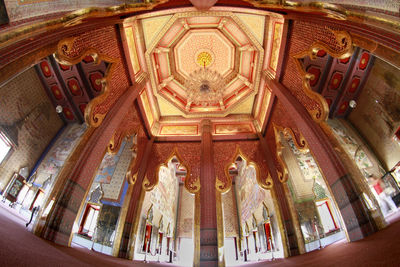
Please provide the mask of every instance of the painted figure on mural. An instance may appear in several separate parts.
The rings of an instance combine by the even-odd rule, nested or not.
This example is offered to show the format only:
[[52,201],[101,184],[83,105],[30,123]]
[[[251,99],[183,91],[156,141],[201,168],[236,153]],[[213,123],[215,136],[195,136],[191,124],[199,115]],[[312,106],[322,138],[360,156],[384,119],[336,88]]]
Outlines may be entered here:
[[393,200],[392,199],[387,193],[390,189],[389,187],[386,187],[382,180],[373,176],[369,177],[369,183],[370,183],[377,194],[379,196],[378,201],[383,213],[386,217],[389,213],[395,212],[397,211],[397,207]]

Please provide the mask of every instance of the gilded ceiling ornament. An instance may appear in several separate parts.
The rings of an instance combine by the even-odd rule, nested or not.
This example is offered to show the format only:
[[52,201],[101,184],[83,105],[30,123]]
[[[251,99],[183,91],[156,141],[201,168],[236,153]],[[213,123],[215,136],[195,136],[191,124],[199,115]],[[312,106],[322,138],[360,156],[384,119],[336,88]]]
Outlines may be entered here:
[[200,67],[204,67],[204,68],[209,66],[213,63],[214,59],[213,53],[211,51],[202,49],[196,53],[195,60],[195,61]]
[[87,106],[85,110],[85,120],[90,126],[97,127],[101,124],[106,114],[94,113],[95,107],[99,105],[105,101],[110,93],[108,85],[111,79],[113,73],[117,65],[120,64],[120,60],[112,58],[106,55],[98,53],[97,49],[91,48],[86,48],[81,51],[77,50],[75,46],[75,42],[79,37],[70,37],[72,38],[67,38],[60,41],[57,46],[57,50],[54,54],[54,59],[60,64],[69,66],[74,65],[80,62],[87,56],[93,57],[95,64],[100,64],[101,60],[109,63],[104,76],[100,81],[102,85],[102,89],[101,94],[90,101]]
[[320,94],[316,92],[311,89],[309,81],[314,79],[314,75],[307,72],[303,67],[301,61],[304,57],[309,56],[312,60],[316,58],[319,50],[324,50],[333,57],[342,59],[351,56],[354,51],[353,41],[351,35],[346,31],[339,31],[328,29],[334,34],[338,44],[339,44],[339,49],[335,49],[328,45],[322,42],[318,41],[311,45],[309,49],[292,56],[298,70],[302,78],[303,92],[310,98],[316,102],[319,103],[320,107],[316,109],[307,109],[310,114],[314,120],[319,123],[324,121],[328,118],[329,112],[329,107],[324,97]]
[[192,103],[196,105],[204,106],[219,105],[224,110],[223,97],[225,88],[224,79],[218,72],[208,69],[204,67],[194,71],[185,82],[184,86],[185,86],[188,98],[188,102],[185,110],[189,110]]

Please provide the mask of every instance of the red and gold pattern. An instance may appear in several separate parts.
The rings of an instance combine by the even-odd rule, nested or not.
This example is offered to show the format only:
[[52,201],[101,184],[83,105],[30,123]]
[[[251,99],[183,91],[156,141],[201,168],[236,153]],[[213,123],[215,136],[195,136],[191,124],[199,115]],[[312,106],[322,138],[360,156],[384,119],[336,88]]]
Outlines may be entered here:
[[62,40],[58,43],[57,50],[55,54],[55,58],[59,64],[72,65],[76,64],[84,59],[89,63],[91,56],[94,60],[94,64],[99,64],[102,60],[109,63],[104,76],[104,83],[102,83],[102,94],[91,100],[86,109],[85,118],[86,122],[91,126],[96,127],[100,125],[108,111],[115,102],[120,96],[129,86],[129,81],[126,73],[119,59],[123,56],[118,44],[117,31],[114,27],[110,26],[82,34],[76,37],[67,38]]
[[[329,108],[327,103],[322,95],[312,90],[310,86],[310,80],[313,75],[305,71],[300,60],[307,56],[314,60],[317,56],[319,51],[323,50],[327,53],[336,58],[343,59],[352,55],[353,51],[353,43],[351,35],[345,31],[338,31],[327,28],[324,28],[325,33],[324,38],[330,42],[323,42],[317,39],[317,41],[313,40],[313,42],[307,50],[298,52],[292,55],[294,62],[302,80],[303,93],[314,102],[317,104],[308,105],[310,104],[305,105],[312,118],[317,122],[322,122],[327,119],[329,112]],[[297,96],[302,98],[301,102],[309,102],[304,100],[304,96]],[[294,90],[294,87],[289,89]],[[340,85],[339,81],[336,82]],[[317,38],[321,38],[318,35]],[[285,84],[285,79],[283,83]]]
[[91,74],[90,73],[89,77],[92,88],[96,91],[99,92],[101,91],[103,87],[102,83],[103,75],[101,72],[96,72]]
[[90,63],[94,62],[94,58],[90,55],[86,56],[85,56],[82,61],[87,64]]
[[369,53],[365,52],[364,52],[361,57],[358,67],[359,69],[363,70],[367,67],[370,57]]
[[333,74],[329,84],[329,88],[332,90],[337,90],[340,86],[343,78],[343,74],[338,72],[337,72]]
[[64,71],[70,70],[70,66],[65,65],[61,64],[59,64],[60,69]]
[[344,114],[346,111],[349,105],[349,102],[347,101],[345,101],[341,103],[337,112],[339,113],[337,114]]
[[186,167],[187,171],[187,175],[185,179],[185,186],[188,191],[192,193],[196,193],[200,188],[200,142],[184,142],[180,143],[154,143],[152,148],[151,155],[147,168],[146,175],[147,178],[143,185],[146,190],[151,190],[158,182],[158,173],[157,171],[159,166],[164,163],[174,155],[178,155],[180,157],[178,159],[182,165]]
[[323,56],[327,55],[326,51],[322,49],[320,49],[319,51],[318,49],[317,56],[320,57],[325,57]]
[[340,59],[339,58],[339,62],[343,64],[347,64],[349,62],[350,58],[351,57],[346,57],[348,58]]
[[65,116],[67,119],[72,121],[75,118],[71,110],[67,107],[63,107],[63,111]]
[[360,78],[356,77],[352,80],[349,90],[348,88],[348,92],[352,93],[356,92],[360,83]]
[[40,63],[40,67],[42,72],[45,77],[51,77],[52,73],[49,65],[47,61],[43,61]]
[[72,95],[77,96],[81,96],[83,93],[78,82],[75,78],[73,78],[69,80],[68,79],[67,84],[69,89]]
[[311,67],[306,71],[309,73],[313,75],[310,79],[310,84],[311,86],[315,86],[318,82],[321,74],[321,70],[319,68],[315,67],[311,66],[313,67]]
[[53,84],[50,88],[54,96],[57,100],[59,100],[63,99],[63,96],[59,87],[56,83],[54,86]]
[[257,181],[260,186],[265,189],[270,189],[273,185],[272,180],[261,149],[259,141],[237,141],[233,142],[214,142],[214,162],[215,174],[218,179],[216,185],[217,190],[224,192],[228,191],[232,185],[232,180],[229,174],[229,168],[239,155],[253,165],[257,171]]

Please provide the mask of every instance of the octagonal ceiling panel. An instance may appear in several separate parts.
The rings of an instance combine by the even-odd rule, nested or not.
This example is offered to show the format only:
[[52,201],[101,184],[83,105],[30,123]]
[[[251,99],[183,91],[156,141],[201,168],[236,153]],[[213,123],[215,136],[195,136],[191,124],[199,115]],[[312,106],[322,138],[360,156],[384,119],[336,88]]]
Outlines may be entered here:
[[[146,52],[146,59],[148,67],[152,72],[151,79],[154,95],[158,98],[162,97],[181,111],[184,117],[215,116],[221,117],[228,115],[232,108],[257,93],[260,76],[260,71],[264,50],[255,37],[248,30],[246,25],[237,17],[233,13],[225,12],[212,13],[208,16],[197,16],[199,12],[188,12],[174,15],[168,22]],[[191,81],[200,80],[197,84]]]
[[[180,8],[143,14],[125,19],[123,23],[123,33],[125,38],[124,47],[127,57],[137,54],[137,60],[129,59],[131,76],[136,78],[148,74],[150,78],[146,87],[146,91],[142,90],[138,102],[149,131],[157,136],[188,135],[186,130],[179,129],[186,126],[200,129],[201,119],[207,118],[220,128],[227,126],[239,129],[222,133],[229,134],[245,133],[241,129],[244,124],[252,126],[254,119],[258,119],[262,126],[268,104],[265,95],[265,85],[261,76],[261,72],[275,73],[279,50],[284,19],[282,15],[265,11],[236,8],[214,7],[211,11],[199,12],[192,8]],[[223,89],[220,101],[200,102],[194,103],[190,95],[193,91],[190,81],[194,73],[205,67],[207,73],[218,72]],[[222,134],[219,130],[212,134]],[[196,87],[200,92],[201,86]],[[254,129],[245,132],[254,132]],[[189,135],[198,135],[198,132]]]
[[190,30],[177,44],[174,49],[174,55],[176,71],[187,79],[188,79],[190,74],[203,66],[211,70],[216,71],[223,76],[226,76],[229,72],[233,71],[235,48],[233,44],[217,29],[199,29],[197,30]]

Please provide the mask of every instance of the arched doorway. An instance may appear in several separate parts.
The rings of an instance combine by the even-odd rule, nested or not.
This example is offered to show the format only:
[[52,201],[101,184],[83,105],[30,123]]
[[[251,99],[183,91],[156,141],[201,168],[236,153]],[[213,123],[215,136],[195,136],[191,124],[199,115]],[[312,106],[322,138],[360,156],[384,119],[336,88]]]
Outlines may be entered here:
[[305,146],[299,146],[288,131],[276,131],[276,133],[282,146],[281,151],[282,159],[287,166],[288,176],[286,183],[286,196],[288,199],[295,219],[298,223],[299,230],[304,242],[305,253],[323,247],[346,237],[343,228],[340,215],[336,207],[336,205],[329,188],[318,165],[311,152],[304,141]]
[[227,266],[236,265],[245,262],[280,258],[284,258],[284,252],[281,234],[279,228],[279,215],[276,210],[273,188],[268,190],[261,187],[258,183],[257,176],[261,175],[259,168],[255,163],[251,162],[239,152],[232,163],[227,170],[232,179],[232,186],[230,190],[222,194],[222,200],[225,238],[224,242],[225,254],[225,261]]
[[186,265],[193,262],[193,223],[194,197],[184,189],[184,180],[187,174],[187,168],[180,163],[178,156],[174,154],[166,162],[158,167],[158,183],[153,189],[144,193],[143,203],[140,215],[140,220],[135,244],[134,259],[148,261],[174,262],[182,265]]

